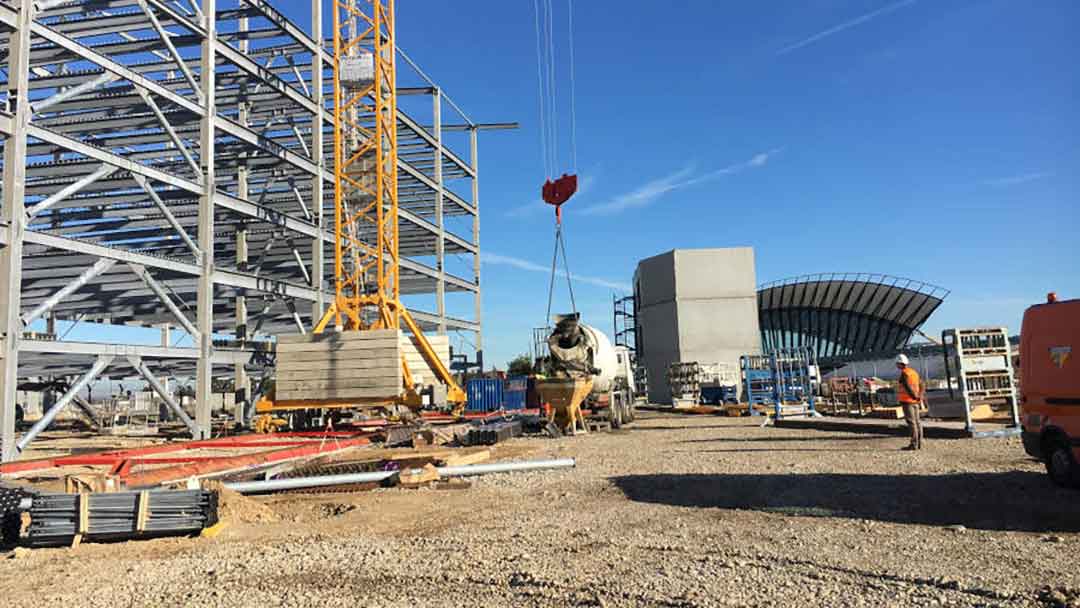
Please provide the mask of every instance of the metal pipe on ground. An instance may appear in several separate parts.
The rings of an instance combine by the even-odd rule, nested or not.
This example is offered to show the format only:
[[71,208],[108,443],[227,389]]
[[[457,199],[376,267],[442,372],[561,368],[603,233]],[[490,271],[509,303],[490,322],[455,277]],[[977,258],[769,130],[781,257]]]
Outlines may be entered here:
[[[369,483],[379,483],[397,475],[398,471],[370,472],[258,481],[232,482],[222,484],[228,489],[244,494],[249,494],[330,486]],[[437,468],[440,477],[465,477],[496,473],[574,468],[577,462],[572,458],[441,467]]]

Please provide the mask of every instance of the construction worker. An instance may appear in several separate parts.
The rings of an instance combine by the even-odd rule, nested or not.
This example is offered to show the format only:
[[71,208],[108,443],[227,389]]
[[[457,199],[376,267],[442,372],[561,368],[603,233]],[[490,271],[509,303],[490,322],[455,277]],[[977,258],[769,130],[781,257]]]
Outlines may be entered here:
[[911,444],[903,450],[918,450],[922,448],[923,432],[920,416],[920,410],[923,399],[923,389],[921,380],[917,372],[910,366],[908,357],[904,354],[900,354],[896,359],[896,365],[900,373],[898,379],[897,396],[899,404],[903,407],[904,416],[909,428],[911,436]]

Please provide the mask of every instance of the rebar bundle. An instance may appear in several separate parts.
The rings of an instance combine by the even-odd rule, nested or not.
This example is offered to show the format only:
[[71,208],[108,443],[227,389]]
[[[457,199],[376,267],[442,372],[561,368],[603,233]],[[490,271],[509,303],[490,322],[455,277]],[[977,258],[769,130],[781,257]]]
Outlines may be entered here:
[[30,522],[25,541],[31,546],[47,546],[68,545],[78,536],[87,541],[111,541],[191,534],[217,523],[218,496],[216,492],[200,490],[159,490],[155,491],[81,494],[41,494],[33,496],[30,511]]

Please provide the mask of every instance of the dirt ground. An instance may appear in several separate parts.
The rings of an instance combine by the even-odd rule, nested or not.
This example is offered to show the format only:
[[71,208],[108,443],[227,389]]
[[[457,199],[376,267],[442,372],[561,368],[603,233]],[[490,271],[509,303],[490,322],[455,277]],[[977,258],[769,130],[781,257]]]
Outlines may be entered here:
[[759,428],[749,419],[648,414],[628,430],[571,438],[514,440],[513,448],[531,458],[575,456],[576,470],[483,476],[465,490],[387,489],[359,493],[264,497],[248,523],[235,522],[214,539],[171,539],[20,552],[0,561],[0,595],[13,604],[52,606],[462,606],[1080,606],[1080,492],[1052,487],[1040,465],[1026,458],[1018,439],[929,441],[922,453],[901,452],[903,438],[810,430]]

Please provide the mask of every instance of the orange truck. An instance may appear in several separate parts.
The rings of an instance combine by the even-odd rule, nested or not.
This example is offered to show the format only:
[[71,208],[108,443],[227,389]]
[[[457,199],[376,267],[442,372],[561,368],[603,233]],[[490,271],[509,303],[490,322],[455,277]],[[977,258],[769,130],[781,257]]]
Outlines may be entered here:
[[1059,485],[1080,487],[1080,361],[1076,350],[1080,349],[1080,299],[1058,301],[1055,294],[1048,294],[1047,303],[1031,306],[1024,313],[1020,344],[1022,437],[1026,453],[1045,463],[1050,477]]

